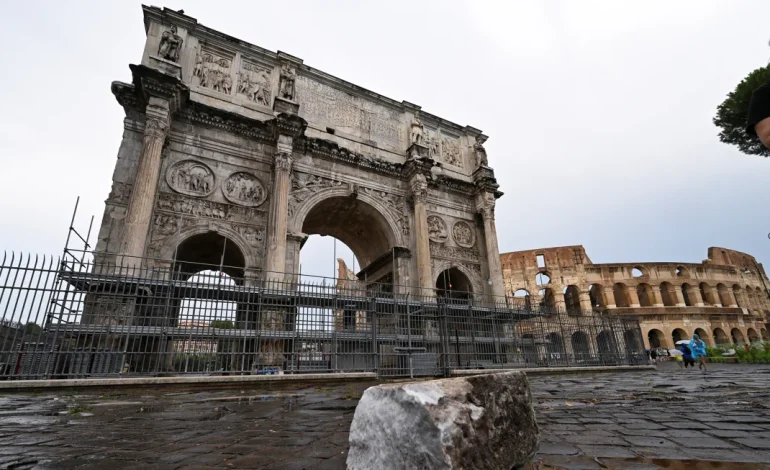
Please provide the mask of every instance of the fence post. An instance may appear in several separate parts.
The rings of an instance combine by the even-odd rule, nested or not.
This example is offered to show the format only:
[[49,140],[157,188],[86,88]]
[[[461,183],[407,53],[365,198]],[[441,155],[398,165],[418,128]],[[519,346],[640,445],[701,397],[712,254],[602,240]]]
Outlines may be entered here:
[[[369,310],[371,318],[372,350],[373,360],[372,362],[373,370],[380,378],[379,361],[380,360],[377,333],[377,319],[376,296],[371,296]],[[394,295],[394,301],[397,302]]]
[[439,332],[441,365],[443,377],[447,378],[450,376],[449,357],[449,352],[448,348],[449,338],[448,324],[446,307],[439,297],[437,300],[437,314],[439,318]]

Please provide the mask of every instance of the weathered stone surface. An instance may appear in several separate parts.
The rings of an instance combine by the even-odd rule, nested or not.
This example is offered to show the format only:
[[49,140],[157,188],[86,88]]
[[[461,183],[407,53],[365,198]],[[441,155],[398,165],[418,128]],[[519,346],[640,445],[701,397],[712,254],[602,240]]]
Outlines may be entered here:
[[349,469],[411,468],[440,469],[462,468],[509,469],[525,464],[536,454],[539,441],[539,432],[535,417],[528,380],[525,374],[520,372],[505,373],[413,383],[380,385],[366,390],[356,410],[350,431],[350,447],[347,463]]

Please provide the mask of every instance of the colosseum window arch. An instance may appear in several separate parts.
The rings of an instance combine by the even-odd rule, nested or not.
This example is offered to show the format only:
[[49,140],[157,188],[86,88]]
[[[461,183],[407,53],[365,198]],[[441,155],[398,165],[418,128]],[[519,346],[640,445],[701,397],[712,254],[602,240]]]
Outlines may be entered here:
[[575,285],[570,285],[565,288],[563,293],[564,295],[566,310],[568,314],[573,315],[581,315],[580,295],[579,288]]
[[616,306],[619,307],[630,307],[630,299],[629,295],[628,288],[625,284],[621,283],[616,283],[613,287],[613,293],[615,298]]
[[714,291],[713,287],[702,281],[699,285],[700,292],[703,302],[708,305],[714,305],[718,304]]
[[741,308],[747,308],[746,302],[744,296],[743,290],[740,285],[734,284],[732,287],[733,295],[735,299],[736,305]]
[[600,284],[593,284],[589,286],[589,296],[592,307],[596,309],[599,308],[603,308],[607,307],[604,292],[604,287]]
[[689,277],[689,271],[686,267],[682,266],[677,266],[676,271],[675,273],[677,277]]
[[730,297],[730,292],[726,285],[719,283],[716,288],[719,302],[721,303],[723,307],[727,307],[733,305],[734,303]]
[[640,283],[637,287],[637,294],[639,299],[639,303],[641,307],[652,307],[654,304],[654,296],[652,287],[646,283]]
[[555,313],[556,309],[556,302],[553,290],[552,288],[543,288],[538,292],[540,305],[547,313]]
[[639,266],[635,266],[631,271],[631,275],[635,278],[639,278],[644,277],[648,275],[648,271],[646,268]]
[[683,298],[686,306],[694,306],[697,299],[695,289],[692,285],[687,283],[683,283],[681,287]]

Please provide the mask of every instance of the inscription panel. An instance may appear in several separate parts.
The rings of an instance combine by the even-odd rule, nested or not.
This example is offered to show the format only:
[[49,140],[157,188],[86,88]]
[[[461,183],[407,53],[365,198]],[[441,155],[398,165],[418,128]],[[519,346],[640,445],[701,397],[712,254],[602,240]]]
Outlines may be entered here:
[[398,149],[402,148],[401,139],[401,114],[396,111],[362,98],[337,89],[304,76],[299,76],[296,82],[297,97],[300,104],[300,113],[306,120],[327,124],[340,128],[348,128],[356,130],[378,143],[385,144]]

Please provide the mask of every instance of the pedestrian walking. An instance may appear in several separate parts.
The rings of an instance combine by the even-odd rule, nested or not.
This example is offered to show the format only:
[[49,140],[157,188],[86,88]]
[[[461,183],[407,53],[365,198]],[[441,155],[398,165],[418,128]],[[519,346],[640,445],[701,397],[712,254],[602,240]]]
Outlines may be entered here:
[[686,370],[690,366],[694,368],[695,366],[695,361],[692,354],[692,351],[688,345],[684,343],[680,345],[679,349],[682,353],[682,356],[681,356],[684,367]]
[[650,357],[653,364],[657,362],[657,349],[652,349],[650,352]]
[[698,360],[699,364],[698,367],[704,371],[708,370],[707,369],[706,362],[706,345],[704,341],[696,334],[694,334],[688,346],[692,352],[692,357]]

